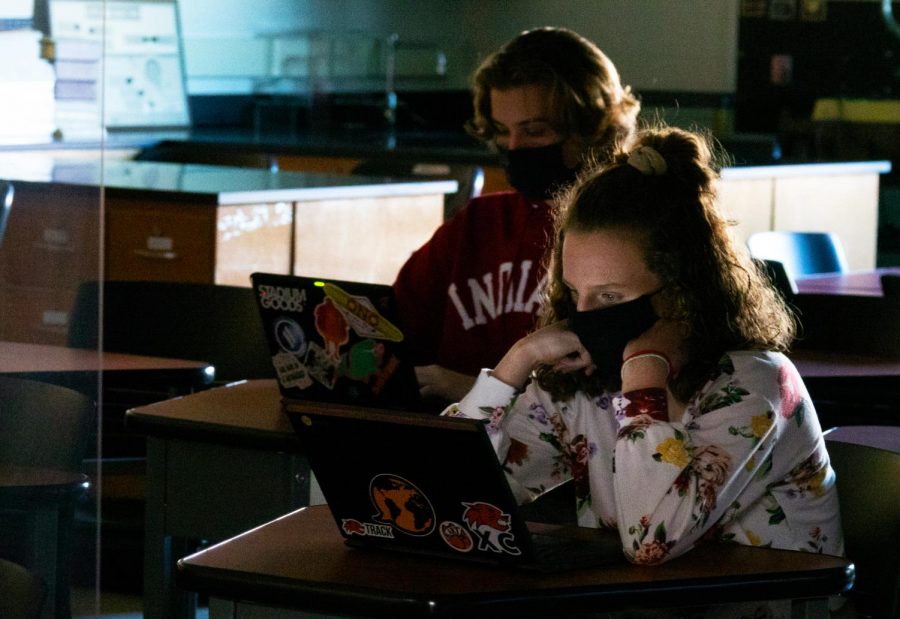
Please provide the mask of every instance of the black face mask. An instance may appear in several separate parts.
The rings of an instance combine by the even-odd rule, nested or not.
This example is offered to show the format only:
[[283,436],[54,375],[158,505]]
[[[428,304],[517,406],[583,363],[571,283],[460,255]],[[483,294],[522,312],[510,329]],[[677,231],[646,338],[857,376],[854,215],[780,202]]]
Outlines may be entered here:
[[510,184],[529,199],[542,200],[551,198],[554,192],[561,189],[575,180],[579,169],[567,168],[563,160],[562,141],[548,146],[501,151],[501,161]]
[[616,378],[621,367],[624,350],[627,343],[649,329],[658,319],[651,302],[653,292],[642,296],[636,299],[610,307],[584,311],[576,311],[568,319],[568,328],[577,335],[582,344],[589,353],[597,370],[604,379]]

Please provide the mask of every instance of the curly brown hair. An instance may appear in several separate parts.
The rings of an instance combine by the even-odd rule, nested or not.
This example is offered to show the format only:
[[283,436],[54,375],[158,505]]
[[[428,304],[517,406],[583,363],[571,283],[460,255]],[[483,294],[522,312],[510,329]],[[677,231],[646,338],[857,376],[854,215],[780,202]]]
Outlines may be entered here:
[[[707,135],[661,125],[638,132],[631,149],[646,145],[656,150],[666,162],[667,172],[649,176],[628,163],[629,152],[619,147],[607,163],[584,173],[560,199],[555,218],[555,238],[549,256],[549,280],[541,323],[548,324],[567,318],[575,309],[563,279],[561,253],[566,230],[587,232],[611,228],[641,244],[648,269],[659,277],[666,308],[665,318],[678,322],[685,328],[687,361],[670,384],[674,395],[686,402],[707,379],[724,352],[731,350],[755,350],[786,351],[796,334],[796,320],[777,291],[746,251],[738,249],[728,232],[729,224],[716,209],[715,185],[721,160]],[[578,390],[595,395],[606,389],[622,388],[619,376],[586,375],[582,372],[563,374],[544,367],[537,369],[538,382],[558,399],[566,399]]]
[[498,132],[492,118],[490,95],[492,89],[502,90],[534,84],[547,85],[550,95],[550,122],[554,129],[563,136],[578,135],[601,159],[611,148],[613,143],[632,135],[641,105],[628,86],[622,86],[616,66],[595,44],[568,29],[546,27],[523,32],[485,60],[473,75],[473,95],[474,117],[466,123],[467,132],[483,140],[492,143]]

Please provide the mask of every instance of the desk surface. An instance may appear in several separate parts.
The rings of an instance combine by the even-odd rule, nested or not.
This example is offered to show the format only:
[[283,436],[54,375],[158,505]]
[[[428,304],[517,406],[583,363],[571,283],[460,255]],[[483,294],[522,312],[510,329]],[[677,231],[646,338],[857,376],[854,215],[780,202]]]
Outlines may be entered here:
[[877,269],[836,274],[832,273],[811,275],[804,276],[796,279],[799,294],[834,294],[868,296],[883,296],[880,278],[883,274],[900,275],[900,267],[884,267]]
[[154,436],[197,439],[228,443],[238,443],[242,446],[300,451],[299,443],[286,416],[282,412],[281,399],[275,379],[256,379],[231,383],[224,386],[134,408],[126,412],[126,423],[129,427],[148,435]]
[[821,597],[842,592],[853,582],[853,565],[846,560],[835,556],[737,546],[702,545],[683,557],[657,567],[634,566],[624,561],[618,565],[553,574],[544,574],[450,562],[438,559],[347,548],[326,505],[302,509],[179,561],[179,583],[186,588],[225,598],[341,613],[442,615],[507,614],[514,611],[572,612],[640,605],[675,606],[722,601]]
[[100,352],[96,350],[16,342],[0,341],[0,374],[76,373],[95,373],[99,371],[112,372],[142,371],[195,370],[199,373],[205,373],[211,366],[207,362],[107,352]]
[[849,379],[858,378],[875,379],[895,377],[900,377],[900,358],[896,358],[850,353],[841,353],[818,350],[801,350],[795,351],[788,355],[795,365],[804,380],[827,378]]
[[88,478],[80,473],[26,466],[15,465],[6,463],[0,463],[0,498],[23,491],[32,491],[37,489],[48,490],[78,490],[84,488]]

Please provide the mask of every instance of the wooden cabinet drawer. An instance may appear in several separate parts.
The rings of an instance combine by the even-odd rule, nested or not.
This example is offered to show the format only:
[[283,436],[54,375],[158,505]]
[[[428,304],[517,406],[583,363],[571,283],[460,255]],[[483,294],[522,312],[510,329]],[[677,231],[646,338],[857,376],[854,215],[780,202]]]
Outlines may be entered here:
[[171,204],[117,200],[108,204],[107,223],[107,279],[201,282],[212,282],[214,271],[216,206],[199,206],[176,203]]
[[66,345],[69,323],[76,292],[75,288],[45,288],[5,285],[0,288],[0,340],[30,342],[40,344]]
[[76,287],[82,279],[96,278],[99,268],[99,193],[95,190],[68,186],[48,185],[35,187],[27,184],[16,185],[15,205],[11,212],[0,259],[3,279],[9,284],[35,287]]

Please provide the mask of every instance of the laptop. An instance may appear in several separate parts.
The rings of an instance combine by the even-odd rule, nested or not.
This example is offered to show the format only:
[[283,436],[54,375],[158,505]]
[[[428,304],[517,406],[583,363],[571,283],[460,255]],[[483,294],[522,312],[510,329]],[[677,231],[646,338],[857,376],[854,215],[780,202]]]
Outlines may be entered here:
[[407,354],[403,333],[399,325],[393,288],[387,285],[257,272],[250,275],[282,399],[337,403],[402,410],[418,410],[423,407],[413,365]]
[[619,537],[611,532],[571,526],[525,523],[489,438],[484,421],[346,406],[287,401],[283,407],[304,448],[314,474],[342,536],[350,546],[397,551],[547,572],[625,562]]

